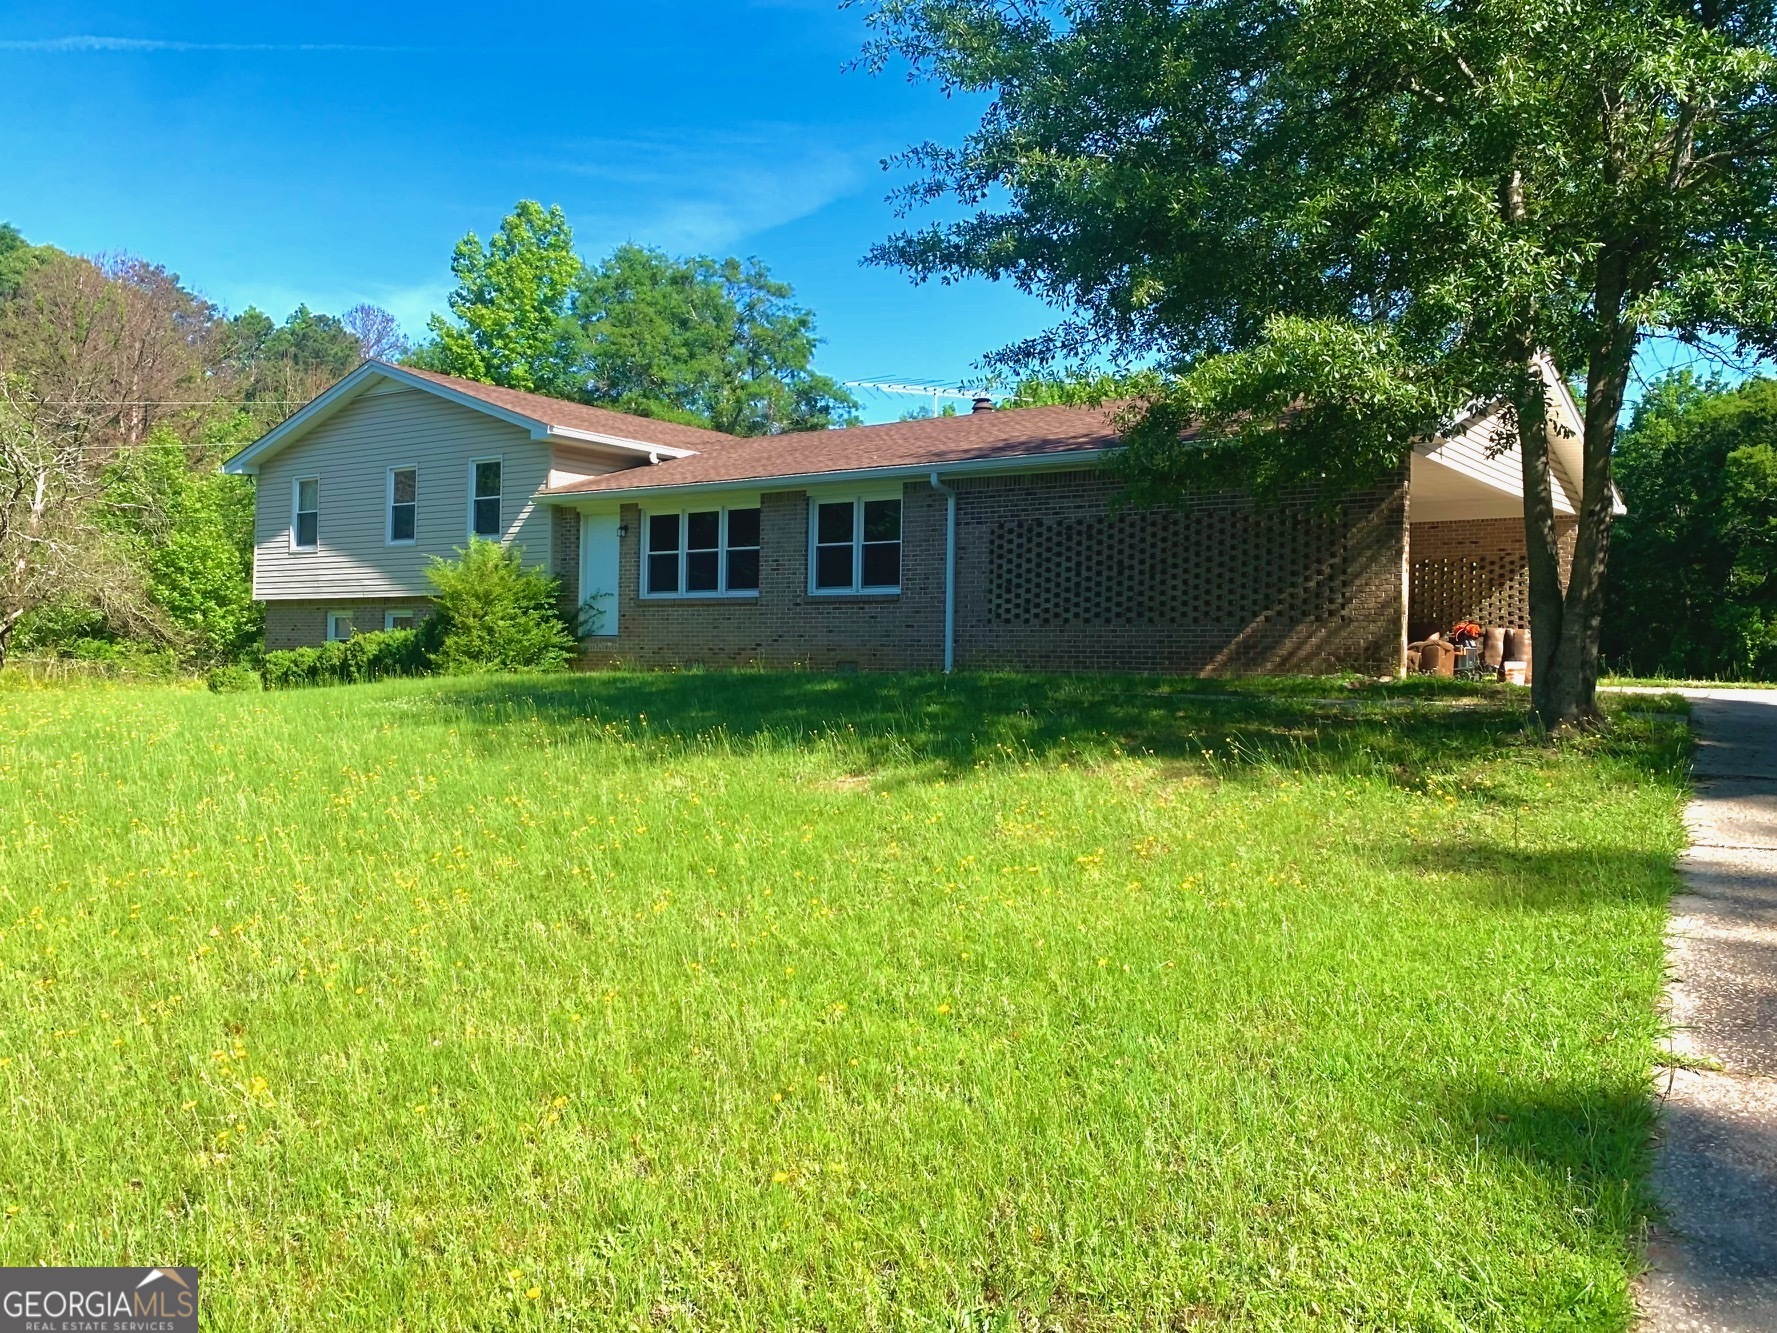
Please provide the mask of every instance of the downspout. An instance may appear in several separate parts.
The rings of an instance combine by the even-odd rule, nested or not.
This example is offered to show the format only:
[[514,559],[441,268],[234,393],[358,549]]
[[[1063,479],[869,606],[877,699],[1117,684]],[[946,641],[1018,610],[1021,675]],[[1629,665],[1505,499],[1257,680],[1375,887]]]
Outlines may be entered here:
[[943,670],[947,675],[954,670],[955,583],[956,560],[956,492],[940,480],[938,471],[933,470],[928,477],[931,487],[946,496],[946,517]]

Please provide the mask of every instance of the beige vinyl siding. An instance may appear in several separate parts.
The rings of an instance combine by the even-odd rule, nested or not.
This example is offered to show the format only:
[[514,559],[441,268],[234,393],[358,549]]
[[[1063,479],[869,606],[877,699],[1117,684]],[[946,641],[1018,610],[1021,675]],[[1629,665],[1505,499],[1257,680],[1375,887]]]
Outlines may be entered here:
[[556,444],[548,483],[551,487],[568,485],[636,465],[636,460],[620,464],[589,450]]
[[[528,563],[547,564],[550,557],[550,515],[531,498],[546,482],[553,461],[550,444],[532,439],[526,430],[417,389],[365,393],[263,464],[258,475],[254,596],[262,600],[405,597],[428,592],[425,570],[432,555],[447,557],[468,542],[470,464],[473,459],[498,456],[503,462],[501,521],[505,542],[522,547]],[[391,546],[386,543],[389,468],[418,467],[415,542]],[[293,483],[307,476],[320,480],[318,549],[312,552],[291,551]]]

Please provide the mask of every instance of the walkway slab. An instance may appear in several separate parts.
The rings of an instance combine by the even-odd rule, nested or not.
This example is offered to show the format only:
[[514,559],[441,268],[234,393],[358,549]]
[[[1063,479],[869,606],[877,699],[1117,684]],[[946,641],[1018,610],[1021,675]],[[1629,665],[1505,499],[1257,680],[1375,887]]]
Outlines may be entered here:
[[1654,1184],[1667,1221],[1648,1249],[1649,1264],[1638,1293],[1645,1333],[1774,1333],[1777,1329],[1777,691],[1689,690],[1697,735],[1696,796],[1686,813],[1692,843],[1679,865],[1687,890],[1673,901],[1668,937],[1672,1048],[1698,1069],[1674,1069],[1662,1078],[1663,1117]]

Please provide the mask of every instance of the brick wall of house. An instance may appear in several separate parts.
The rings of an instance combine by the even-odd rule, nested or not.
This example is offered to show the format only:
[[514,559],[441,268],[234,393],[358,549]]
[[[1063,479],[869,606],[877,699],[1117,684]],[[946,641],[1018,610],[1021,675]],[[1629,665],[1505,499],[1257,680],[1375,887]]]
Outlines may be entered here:
[[266,603],[265,646],[270,651],[318,645],[326,641],[326,620],[328,611],[343,611],[351,614],[355,629],[359,632],[381,631],[384,627],[385,611],[414,609],[424,615],[430,612],[430,600],[424,596],[396,601],[370,601],[346,599],[274,601]]
[[579,600],[578,591],[580,570],[579,553],[581,518],[577,511],[554,506],[551,510],[551,556],[549,572],[560,581],[562,603],[567,608],[577,607]]
[[[1527,551],[1522,517],[1411,523],[1409,531],[1409,637],[1416,640],[1433,631],[1446,631],[1458,621],[1471,620],[1486,626],[1529,628]],[[1570,570],[1577,528],[1573,518],[1557,520],[1563,580]]]
[[1401,659],[1406,478],[1324,511],[1309,493],[1286,494],[1276,506],[1256,507],[1235,494],[1208,496],[1180,509],[1111,511],[1119,483],[1098,473],[959,480],[957,648],[958,666],[1215,674],[1354,669],[1393,672]]
[[942,666],[944,531],[944,501],[925,482],[903,486],[901,593],[893,596],[816,596],[808,593],[808,495],[802,491],[767,492],[761,496],[761,563],[759,596],[752,598],[647,599],[640,596],[641,507],[625,504],[620,518],[618,634],[583,641],[586,665],[806,666],[821,669],[928,669]]
[[[1386,672],[1398,667],[1402,641],[1405,478],[1323,513],[1308,494],[1289,495],[1275,508],[1257,509],[1237,497],[1209,497],[1181,511],[1109,511],[1118,483],[1097,473],[958,479],[956,658],[958,667],[1216,673],[1356,668]],[[898,597],[813,597],[807,592],[808,498],[801,490],[763,496],[761,593],[757,599],[654,600],[638,597],[641,510],[623,508],[617,636],[586,642],[587,664],[857,666],[863,669],[937,669],[943,660],[944,497],[922,480],[903,487],[902,591]]]

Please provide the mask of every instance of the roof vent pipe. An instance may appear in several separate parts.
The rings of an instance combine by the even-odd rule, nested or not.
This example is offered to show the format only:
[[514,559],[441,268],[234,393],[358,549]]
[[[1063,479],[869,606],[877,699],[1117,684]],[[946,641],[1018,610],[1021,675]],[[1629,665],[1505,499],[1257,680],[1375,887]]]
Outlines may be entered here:
[[976,395],[973,399],[972,413],[990,412],[995,410],[995,404],[990,396],[984,393]]

